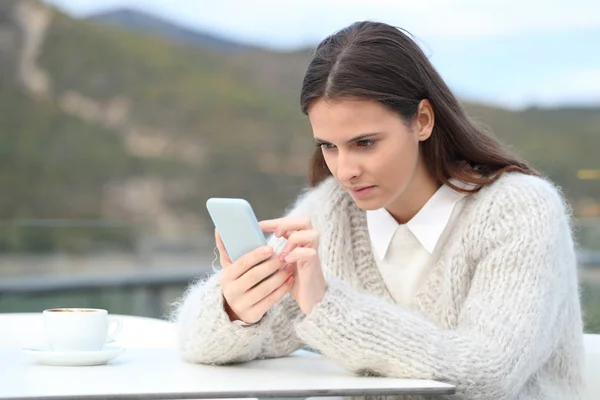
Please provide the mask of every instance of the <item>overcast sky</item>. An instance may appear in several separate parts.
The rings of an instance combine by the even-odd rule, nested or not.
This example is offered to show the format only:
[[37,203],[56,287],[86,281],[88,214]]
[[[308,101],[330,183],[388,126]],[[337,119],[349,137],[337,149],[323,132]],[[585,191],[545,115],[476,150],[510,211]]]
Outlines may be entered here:
[[391,0],[303,0],[299,1],[263,0],[246,1],[240,0],[197,1],[185,0],[46,0],[74,16],[85,16],[91,13],[119,7],[132,7],[153,13],[183,25],[239,41],[256,44],[275,49],[291,49],[315,43],[329,34],[355,21],[369,19],[385,22],[407,29],[415,36],[442,75],[459,95],[512,107],[530,105],[591,104],[600,105],[600,0],[525,0],[508,2],[504,0],[425,0],[413,1]]

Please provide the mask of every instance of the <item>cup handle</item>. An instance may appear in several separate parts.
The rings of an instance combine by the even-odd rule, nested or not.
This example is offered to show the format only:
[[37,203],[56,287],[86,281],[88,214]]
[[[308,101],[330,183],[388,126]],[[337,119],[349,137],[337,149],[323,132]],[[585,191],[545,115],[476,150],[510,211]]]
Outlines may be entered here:
[[116,341],[116,336],[122,331],[123,325],[121,320],[119,319],[113,318],[109,318],[107,341],[106,343],[111,343]]

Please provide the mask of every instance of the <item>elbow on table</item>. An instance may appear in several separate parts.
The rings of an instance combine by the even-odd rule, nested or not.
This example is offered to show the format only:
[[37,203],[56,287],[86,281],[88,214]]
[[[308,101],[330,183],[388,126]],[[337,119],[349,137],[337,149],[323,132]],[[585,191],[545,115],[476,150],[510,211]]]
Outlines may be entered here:
[[203,341],[197,339],[199,338],[184,337],[180,333],[178,340],[178,351],[181,358],[187,362],[199,364],[211,364],[215,363],[214,356],[203,344]]
[[445,379],[456,386],[457,394],[463,394],[466,399],[477,398],[510,399],[516,398],[530,376],[527,371],[524,371],[509,360],[504,359],[500,356],[495,357],[488,355],[488,362],[483,365],[474,362],[459,375],[457,375],[452,379]]

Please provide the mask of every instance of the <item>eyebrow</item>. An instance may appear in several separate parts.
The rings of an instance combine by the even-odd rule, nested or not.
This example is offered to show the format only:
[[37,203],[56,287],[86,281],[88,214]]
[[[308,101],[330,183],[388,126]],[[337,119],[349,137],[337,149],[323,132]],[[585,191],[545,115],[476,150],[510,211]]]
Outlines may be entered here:
[[[351,143],[356,142],[362,140],[368,139],[370,138],[381,134],[381,132],[372,132],[374,133],[370,133],[362,134],[351,139],[347,141],[347,143]],[[325,140],[318,138],[314,138],[315,142],[321,144],[331,144],[331,143]]]

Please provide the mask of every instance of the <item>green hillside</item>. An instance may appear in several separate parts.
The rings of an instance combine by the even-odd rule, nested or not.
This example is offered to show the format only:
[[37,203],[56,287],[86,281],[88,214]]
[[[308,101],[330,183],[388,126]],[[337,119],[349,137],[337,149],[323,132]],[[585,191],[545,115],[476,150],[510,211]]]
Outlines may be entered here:
[[513,112],[470,104],[467,109],[472,117],[489,125],[500,138],[511,146],[513,150],[562,185],[566,193],[572,201],[588,197],[593,198],[600,203],[600,180],[592,181],[582,181],[577,179],[577,171],[581,169],[600,169],[600,108],[530,109],[518,112]]
[[[155,179],[184,189],[167,190],[164,205],[184,222],[190,216],[206,223],[205,200],[213,196],[245,197],[252,203],[260,219],[279,215],[304,184],[309,154],[313,148],[308,122],[298,109],[298,93],[304,69],[309,59],[309,52],[284,54],[257,50],[239,53],[222,53],[208,49],[175,45],[159,38],[144,36],[86,21],[74,20],[53,10],[54,15],[37,63],[51,78],[52,92],[47,99],[34,99],[18,83],[9,81],[0,91],[0,152],[0,183],[7,195],[0,197],[0,219],[60,218],[65,219],[106,219],[105,187],[114,182],[126,182],[132,178]],[[468,108],[474,118],[487,124],[520,154],[559,182],[573,200],[585,197],[600,199],[600,181],[576,181],[575,174],[579,168],[599,168],[596,153],[600,146],[600,109],[531,110],[515,112],[469,103]],[[125,119],[118,123],[110,124],[66,111],[60,100],[73,93],[103,105],[120,98],[128,105]],[[78,233],[69,239],[30,238],[26,233],[3,229],[0,233],[0,250],[54,249],[76,247],[84,234]],[[156,139],[166,150],[144,155],[131,149],[130,141],[140,137],[150,144]],[[130,244],[132,232],[113,234],[115,242]],[[203,223],[197,229],[208,229],[211,224]]]
[[[126,153],[115,135],[100,126],[85,123],[62,112],[51,102],[34,102],[17,87],[9,83],[0,89],[0,102],[2,113],[0,121],[0,185],[4,193],[0,198],[0,219],[4,220],[37,218],[42,219],[82,219],[99,217],[102,184],[120,176],[129,171],[148,169],[149,163],[135,158]],[[57,247],[68,249],[73,243],[73,238],[63,237],[61,233],[30,229],[12,228],[3,224],[0,228],[0,250],[31,251],[48,251]],[[130,243],[127,232],[112,233],[113,241]],[[85,234],[96,237],[105,233],[92,231]]]
[[[44,51],[39,61],[41,66],[51,73],[57,93],[72,90],[101,101],[120,95],[132,100],[131,124],[147,127],[160,131],[173,141],[197,144],[206,150],[206,159],[197,171],[189,170],[187,174],[198,179],[198,184],[216,184],[227,180],[227,185],[216,190],[252,192],[256,183],[268,183],[266,176],[258,171],[258,161],[262,154],[276,154],[281,160],[294,150],[291,146],[294,137],[305,137],[305,144],[310,144],[310,137],[306,137],[308,125],[301,115],[296,104],[290,101],[282,101],[274,94],[255,83],[250,71],[240,73],[244,68],[235,61],[235,57],[207,50],[199,50],[176,46],[160,40],[136,35],[82,21],[75,21],[61,15],[56,18],[49,32]],[[275,196],[279,197],[281,189],[275,189]],[[279,176],[271,178],[283,184]],[[279,199],[267,205],[273,206]]]

